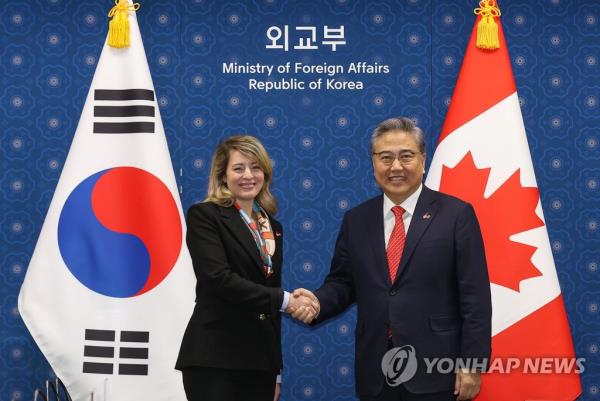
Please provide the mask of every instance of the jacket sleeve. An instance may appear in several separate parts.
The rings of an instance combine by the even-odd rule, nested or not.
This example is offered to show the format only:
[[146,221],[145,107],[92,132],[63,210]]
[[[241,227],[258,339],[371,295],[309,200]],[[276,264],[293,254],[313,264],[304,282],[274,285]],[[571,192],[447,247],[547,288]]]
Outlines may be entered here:
[[455,235],[455,240],[457,279],[462,326],[461,339],[461,358],[485,358],[489,359],[491,351],[491,320],[492,312],[490,287],[483,241],[479,225],[474,211],[471,205],[467,204],[460,213],[456,222]]
[[236,304],[243,308],[259,313],[273,313],[279,309],[283,300],[283,292],[281,288],[268,287],[244,278],[232,270],[229,264],[224,247],[216,216],[205,203],[190,207],[187,216],[187,231],[186,240],[191,256],[194,268],[198,281],[205,283],[207,288],[217,296],[225,300]]
[[334,253],[329,273],[325,279],[324,284],[314,292],[320,303],[320,312],[314,323],[320,323],[342,312],[348,307],[355,302],[356,298],[352,272],[351,267],[351,257],[349,251],[349,246],[347,214],[344,217],[336,242]]

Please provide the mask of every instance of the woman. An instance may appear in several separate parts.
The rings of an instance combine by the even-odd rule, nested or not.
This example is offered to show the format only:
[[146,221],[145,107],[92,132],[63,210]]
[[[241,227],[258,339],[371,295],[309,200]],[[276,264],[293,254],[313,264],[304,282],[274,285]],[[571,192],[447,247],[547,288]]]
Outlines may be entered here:
[[280,310],[287,305],[289,297],[280,287],[282,258],[282,227],[273,217],[276,211],[276,202],[269,189],[272,177],[272,168],[269,157],[261,143],[253,136],[232,136],[219,145],[212,159],[207,199],[203,202],[192,206],[187,213],[187,242],[197,280],[195,309],[185,332],[176,366],[181,372],[188,401],[273,401],[276,389],[276,377],[282,366],[280,339]]

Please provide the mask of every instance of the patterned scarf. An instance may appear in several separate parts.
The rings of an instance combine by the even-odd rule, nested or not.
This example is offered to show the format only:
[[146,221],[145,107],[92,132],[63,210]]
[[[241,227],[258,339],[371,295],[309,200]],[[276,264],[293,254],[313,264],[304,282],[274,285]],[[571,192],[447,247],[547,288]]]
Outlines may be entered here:
[[274,253],[275,249],[275,242],[273,232],[267,214],[261,206],[255,201],[253,205],[253,211],[257,217],[257,222],[255,222],[248,216],[237,202],[233,203],[252,234],[263,261],[263,271],[266,277],[269,277],[273,272],[271,257]]

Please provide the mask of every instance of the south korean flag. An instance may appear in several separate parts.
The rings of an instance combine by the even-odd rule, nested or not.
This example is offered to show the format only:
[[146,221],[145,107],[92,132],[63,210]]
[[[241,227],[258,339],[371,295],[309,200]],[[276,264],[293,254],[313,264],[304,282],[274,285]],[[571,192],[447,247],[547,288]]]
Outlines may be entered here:
[[68,156],[45,220],[19,296],[19,310],[30,332],[57,375],[64,383],[75,401],[101,400],[120,401],[185,401],[180,373],[174,369],[182,336],[193,308],[195,281],[190,257],[185,244],[185,222],[163,127],[135,13],[131,9],[122,15],[130,21],[130,47],[119,49],[104,45]]

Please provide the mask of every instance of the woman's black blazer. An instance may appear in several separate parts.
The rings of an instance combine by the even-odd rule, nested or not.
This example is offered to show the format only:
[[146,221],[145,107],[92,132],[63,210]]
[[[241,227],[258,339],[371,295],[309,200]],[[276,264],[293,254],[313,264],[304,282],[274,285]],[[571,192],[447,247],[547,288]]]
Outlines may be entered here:
[[254,238],[235,207],[222,207],[210,202],[194,204],[187,213],[187,244],[190,252],[197,281],[196,290],[196,305],[184,335],[176,365],[177,370],[195,366],[232,369],[245,369],[278,372],[282,366],[280,329],[281,325],[280,309],[283,298],[281,283],[282,249],[282,225],[269,215],[272,229],[275,237],[276,249],[272,258],[273,274],[267,279],[262,270],[263,263]]

